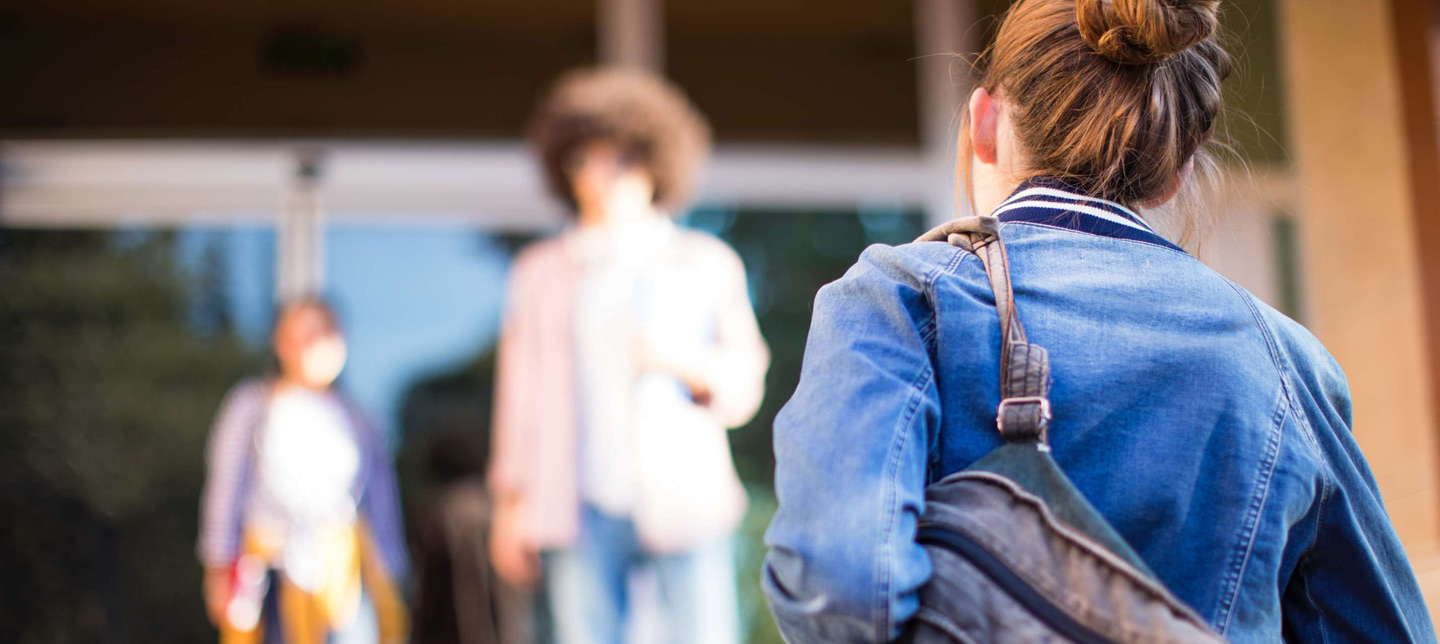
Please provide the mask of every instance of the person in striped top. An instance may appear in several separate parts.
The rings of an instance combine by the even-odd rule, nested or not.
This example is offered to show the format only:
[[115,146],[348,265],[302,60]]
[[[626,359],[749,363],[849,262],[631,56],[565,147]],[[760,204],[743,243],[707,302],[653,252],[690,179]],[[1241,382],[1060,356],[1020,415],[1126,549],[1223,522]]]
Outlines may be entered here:
[[393,467],[384,438],[357,407],[333,386],[346,361],[346,345],[333,310],[323,302],[307,299],[283,306],[272,334],[277,367],[275,376],[241,382],[226,396],[210,434],[198,553],[205,570],[204,592],[209,616],[219,630],[222,643],[257,642],[318,643],[330,640],[400,642],[407,636],[408,619],[396,586],[408,568]]

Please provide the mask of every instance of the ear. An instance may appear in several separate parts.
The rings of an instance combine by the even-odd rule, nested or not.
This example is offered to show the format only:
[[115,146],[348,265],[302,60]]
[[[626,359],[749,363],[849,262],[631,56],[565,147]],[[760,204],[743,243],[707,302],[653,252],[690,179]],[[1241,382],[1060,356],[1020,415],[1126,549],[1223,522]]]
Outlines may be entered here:
[[977,87],[972,93],[969,101],[970,133],[971,147],[974,155],[980,162],[994,165],[998,160],[997,148],[998,144],[999,104],[983,87]]
[[1193,171],[1194,165],[1194,159],[1192,156],[1171,179],[1171,181],[1164,194],[1156,198],[1140,204],[1141,208],[1153,208],[1161,206],[1173,200],[1179,193],[1189,178]]

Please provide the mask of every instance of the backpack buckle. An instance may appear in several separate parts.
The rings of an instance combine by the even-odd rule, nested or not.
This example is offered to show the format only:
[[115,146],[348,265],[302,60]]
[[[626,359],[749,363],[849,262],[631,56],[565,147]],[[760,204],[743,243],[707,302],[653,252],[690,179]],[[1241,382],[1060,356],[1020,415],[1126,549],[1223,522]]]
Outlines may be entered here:
[[[1045,396],[1018,396],[1002,399],[997,410],[996,425],[1005,440],[1036,438],[1042,446],[1047,443],[1047,431],[1048,421],[1052,418],[1050,400]],[[1017,426],[1007,428],[1006,418],[1008,417],[1015,421]],[[1013,409],[1016,407],[1031,406],[1038,406],[1037,410]]]

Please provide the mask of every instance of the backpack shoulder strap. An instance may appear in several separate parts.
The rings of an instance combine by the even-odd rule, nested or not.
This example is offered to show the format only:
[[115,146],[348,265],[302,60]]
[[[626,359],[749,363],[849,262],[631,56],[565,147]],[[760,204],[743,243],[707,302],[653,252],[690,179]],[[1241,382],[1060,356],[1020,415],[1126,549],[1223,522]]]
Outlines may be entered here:
[[1050,380],[1048,353],[1044,348],[1029,342],[1016,308],[1006,249],[1000,234],[1000,221],[993,217],[984,216],[958,219],[939,226],[922,235],[916,242],[946,242],[970,252],[980,259],[989,279],[1002,329],[1000,369],[1001,401],[997,410],[997,428],[1006,440],[1012,442],[1035,442],[1044,450],[1048,450],[1047,431],[1051,413],[1048,395]]

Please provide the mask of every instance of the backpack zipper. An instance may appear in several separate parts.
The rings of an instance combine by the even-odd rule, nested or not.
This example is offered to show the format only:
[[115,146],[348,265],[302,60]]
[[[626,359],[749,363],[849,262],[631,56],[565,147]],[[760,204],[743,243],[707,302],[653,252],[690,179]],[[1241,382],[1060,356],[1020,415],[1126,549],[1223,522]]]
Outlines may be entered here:
[[938,546],[959,556],[975,567],[1015,601],[1055,632],[1079,644],[1115,644],[1115,641],[1082,624],[1028,584],[998,558],[967,535],[957,531],[934,525],[922,526],[917,535],[917,541],[922,544]]

